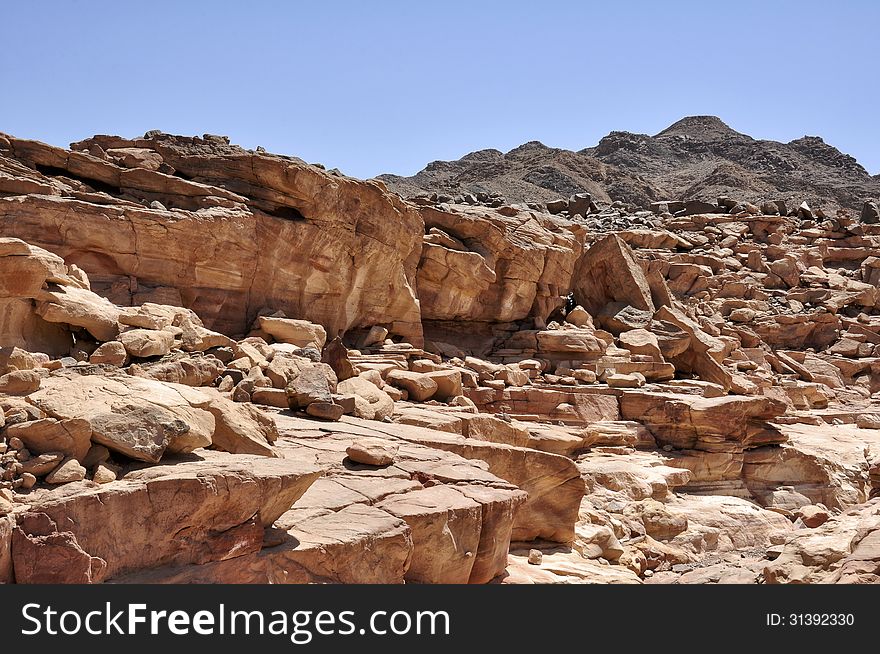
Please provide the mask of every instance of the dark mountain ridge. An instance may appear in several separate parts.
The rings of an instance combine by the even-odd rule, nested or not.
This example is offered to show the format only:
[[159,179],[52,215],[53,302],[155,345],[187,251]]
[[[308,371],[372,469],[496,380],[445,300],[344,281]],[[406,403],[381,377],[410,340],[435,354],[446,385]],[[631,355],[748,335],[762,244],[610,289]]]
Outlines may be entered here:
[[614,130],[594,146],[575,151],[549,147],[533,140],[505,153],[495,149],[478,150],[455,161],[435,161],[411,178],[385,174],[379,178],[406,198],[431,193],[453,195],[486,193],[500,195],[512,202],[544,202],[586,191],[599,203],[619,200],[642,208],[661,200],[715,200],[722,195],[753,203],[778,199],[833,210],[839,208],[858,210],[865,200],[880,197],[880,175],[871,176],[855,159],[815,136],[805,136],[787,143],[757,139],[734,130],[716,116],[691,116],[680,120],[653,136]]

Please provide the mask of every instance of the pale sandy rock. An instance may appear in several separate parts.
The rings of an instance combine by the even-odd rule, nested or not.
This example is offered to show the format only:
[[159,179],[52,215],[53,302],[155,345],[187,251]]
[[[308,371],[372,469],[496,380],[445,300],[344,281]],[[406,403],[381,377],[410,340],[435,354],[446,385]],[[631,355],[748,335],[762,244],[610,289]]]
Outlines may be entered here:
[[574,296],[590,314],[597,315],[609,302],[621,302],[637,309],[653,312],[655,308],[647,278],[629,246],[617,236],[612,234],[601,239],[589,247],[579,259],[575,268],[572,281]]
[[641,523],[647,535],[659,541],[669,540],[688,529],[688,518],[684,515],[672,513],[664,504],[653,499],[649,498],[628,505],[624,510],[624,515]]
[[[284,531],[277,528],[278,536],[260,551],[226,560],[197,565],[168,566],[126,576],[123,581],[133,583],[201,583],[207,578],[218,583],[291,584],[320,583],[375,584],[402,584],[411,560],[413,545],[409,527],[404,521],[374,507],[361,504],[352,504],[334,512],[325,511],[300,519]],[[283,515],[279,523],[286,521]]]
[[8,426],[5,432],[8,438],[17,438],[21,440],[31,453],[38,454],[54,453],[58,452],[83,462],[90,449],[92,429],[88,421],[80,418],[58,420],[50,418],[40,420],[24,422]]
[[332,393],[335,389],[335,375],[332,379],[333,386],[328,376],[333,374],[331,369],[325,364],[310,364],[301,367],[298,375],[287,384],[286,391],[291,409],[304,409],[313,402],[319,402],[332,403]]
[[698,553],[708,551],[724,552],[755,548],[764,548],[783,542],[792,529],[791,522],[781,514],[761,508],[748,500],[736,497],[687,495],[683,494],[667,502],[665,506],[668,511],[687,520],[687,529],[669,541],[671,545]]
[[708,451],[723,451],[727,448],[739,448],[781,443],[786,440],[785,435],[767,422],[785,411],[785,406],[782,402],[765,397],[742,397],[704,398],[690,395],[629,391],[620,398],[621,415],[626,419],[639,421],[647,426],[659,443],[687,449],[704,449]]
[[573,548],[581,554],[585,559],[595,559],[601,557],[611,561],[617,561],[624,551],[612,529],[604,525],[586,524],[581,524],[576,527]]
[[213,415],[204,408],[210,401],[209,397],[189,387],[122,375],[110,378],[97,376],[51,377],[45,380],[42,390],[27,397],[28,401],[52,417],[61,420],[79,418],[88,421],[92,431],[91,440],[136,460],[157,462],[166,450],[177,452],[188,452],[211,444],[215,423]]
[[119,341],[109,341],[100,345],[89,357],[89,362],[95,364],[105,364],[120,367],[126,364],[128,360],[128,353],[123,343]]
[[628,374],[622,373],[614,373],[605,377],[604,381],[612,388],[640,388],[645,385],[645,379],[644,375],[637,373]]
[[457,487],[459,491],[466,497],[481,504],[481,525],[480,538],[468,583],[475,584],[487,583],[504,574],[514,526],[519,509],[529,496],[523,491],[514,489],[475,484]]
[[[572,273],[585,236],[579,227],[557,222],[555,218],[534,212],[524,212],[507,215],[482,207],[464,208],[448,211],[426,205],[421,211],[426,227],[435,231],[424,236],[417,278],[422,317],[427,320],[456,320],[494,322],[519,320],[533,315],[545,321],[553,310],[563,305],[563,296],[570,286]],[[440,231],[449,238],[438,239]]]
[[26,395],[36,391],[41,387],[42,376],[37,370],[15,370],[0,376],[0,393],[12,395]]
[[354,395],[355,399],[355,416],[369,420],[381,420],[391,415],[394,410],[394,402],[388,394],[360,375],[343,381],[338,384],[337,390],[342,393]]
[[116,480],[117,478],[117,472],[110,466],[101,463],[96,466],[91,479],[96,483],[101,484],[106,484]]
[[422,373],[437,384],[437,389],[432,397],[440,401],[449,401],[462,395],[462,376],[460,371],[456,370],[439,370]]
[[[71,177],[86,177],[175,204],[173,212],[112,202],[99,204],[49,195],[4,197],[0,217],[16,216],[16,231],[28,241],[45,244],[66,257],[89,256],[92,274],[138,281],[137,290],[120,285],[118,304],[141,304],[136,299],[156,288],[175,289],[184,305],[199,313],[208,328],[229,334],[244,333],[259,310],[268,306],[322,325],[331,333],[385,323],[392,332],[416,341],[422,336],[416,293],[416,270],[424,227],[420,213],[376,182],[364,182],[338,176],[294,159],[259,153],[207,140],[164,135],[129,141],[115,137],[99,137],[105,150],[136,148],[158,152],[166,164],[188,179],[142,168],[124,168],[112,162],[30,141],[10,139],[17,160],[71,170]],[[54,227],[72,211],[79,217],[76,234]],[[49,232],[62,236],[46,243]],[[105,229],[109,220],[121,228]]]
[[174,335],[169,331],[161,331],[135,328],[119,334],[118,339],[123,345],[127,353],[131,356],[141,358],[163,356],[169,353],[174,343]]
[[880,416],[873,414],[861,414],[856,417],[856,425],[862,429],[873,429],[875,430],[880,429]]
[[453,487],[441,485],[399,496],[392,496],[378,503],[377,507],[406,521],[412,532],[414,547],[413,559],[404,579],[413,582],[456,583],[468,583],[479,545],[482,522],[480,504],[465,496]]
[[[260,551],[264,531],[300,497],[321,472],[313,465],[298,461],[204,452],[201,459],[180,461],[127,472],[121,480],[102,485],[66,484],[63,491],[41,494],[31,498],[29,513],[19,516],[19,527],[14,534],[13,557],[16,580],[21,583],[44,583],[95,582],[163,564],[203,563]],[[186,529],[186,540],[169,537]],[[143,516],[149,519],[132,520],[132,516]],[[77,565],[59,565],[70,560]]]
[[257,321],[258,329],[268,334],[277,341],[303,347],[313,346],[321,350],[327,341],[327,331],[321,325],[312,323],[306,320],[298,320],[280,317],[262,316]]
[[62,258],[43,249],[29,244],[17,238],[1,238],[0,243],[0,276],[0,297],[12,297],[37,298],[41,293],[46,282],[51,281],[58,283],[72,283],[71,279],[67,277],[68,271]]
[[646,329],[632,329],[621,333],[618,337],[621,347],[627,349],[633,354],[650,356],[659,362],[663,360],[657,336]]
[[567,322],[578,327],[593,327],[592,317],[590,315],[582,306],[578,305],[566,314],[566,322]]
[[389,332],[387,328],[377,325],[373,325],[363,339],[363,346],[369,346],[383,343],[387,337]]
[[228,452],[238,454],[251,454],[272,457],[278,456],[271,445],[278,439],[278,432],[274,420],[255,407],[245,403],[237,403],[218,396],[212,398],[206,408],[215,418],[215,428],[211,438],[213,447]]
[[60,323],[85,328],[97,341],[110,341],[116,339],[119,333],[118,317],[121,310],[117,306],[87,289],[70,286],[60,286],[55,290],[42,292],[36,306],[36,313],[44,320],[51,323]]
[[162,330],[170,326],[175,322],[176,312],[171,307],[165,307],[152,303],[146,303],[137,307],[127,308],[121,311],[118,318],[119,324],[150,330]]
[[673,490],[686,485],[691,477],[690,471],[671,466],[665,456],[652,452],[639,452],[625,457],[592,452],[578,457],[577,466],[583,477],[588,495],[607,490],[622,494],[624,499],[637,501],[649,498],[665,500]]
[[12,346],[0,347],[0,375],[17,370],[29,370],[37,367],[37,362],[34,356],[29,352],[18,347]]
[[224,369],[224,364],[212,356],[190,356],[171,360],[164,360],[154,363],[146,363],[133,365],[128,369],[129,374],[160,381],[197,387],[212,385]]
[[750,490],[762,504],[776,506],[792,511],[806,505],[820,503],[830,508],[845,508],[866,501],[869,497],[871,486],[868,464],[871,453],[880,451],[880,434],[870,430],[862,430],[854,425],[828,425],[816,426],[801,424],[779,426],[787,441],[778,447],[754,449],[746,452],[743,468],[743,477]]
[[289,407],[289,399],[286,390],[277,388],[261,388],[255,387],[250,394],[250,401],[256,404],[275,407],[284,409]]
[[46,483],[53,484],[64,484],[84,480],[86,473],[86,469],[73,458],[69,457],[63,461],[50,473],[45,478]]
[[542,556],[541,565],[528,564],[528,549],[515,549],[511,551],[505,575],[500,579],[501,583],[510,584],[638,584],[642,583],[638,576],[624,565],[603,565],[597,560],[589,560],[569,548],[542,548]]
[[264,372],[265,376],[269,379],[274,387],[278,389],[284,389],[293,380],[298,376],[302,368],[308,366],[310,362],[304,358],[291,355],[278,353],[272,358]]
[[537,332],[537,343],[539,352],[554,353],[572,353],[597,356],[603,354],[606,349],[606,344],[601,340],[597,338],[594,331],[590,329],[559,329],[557,330],[546,330]]
[[764,583],[877,583],[880,579],[880,552],[877,547],[880,535],[880,501],[875,499],[827,521],[817,528],[794,531],[786,541],[782,553],[763,570]]
[[504,382],[506,386],[514,386],[521,387],[530,383],[530,379],[528,373],[523,370],[509,366],[506,366],[495,374],[495,378]]
[[383,466],[392,464],[397,454],[398,448],[383,440],[364,438],[366,439],[359,439],[351,444],[346,450],[346,454],[350,460],[356,463],[374,466]]
[[432,398],[438,392],[438,383],[427,373],[417,373],[409,371],[397,370],[393,370],[387,375],[386,379],[387,383],[407,391],[409,398],[415,401],[421,402]]

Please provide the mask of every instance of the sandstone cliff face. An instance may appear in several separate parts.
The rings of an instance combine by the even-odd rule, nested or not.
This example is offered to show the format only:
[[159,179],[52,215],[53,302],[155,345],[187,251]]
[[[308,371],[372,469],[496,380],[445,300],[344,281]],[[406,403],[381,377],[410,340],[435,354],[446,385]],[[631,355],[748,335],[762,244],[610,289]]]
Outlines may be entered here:
[[427,228],[417,278],[423,320],[491,322],[509,322],[534,317],[544,320],[563,303],[570,286],[575,263],[582,250],[585,232],[580,226],[540,213],[508,207],[499,210],[458,207],[454,210],[426,206],[420,209]]
[[352,180],[291,158],[249,152],[218,138],[188,138],[158,135],[130,141],[115,137],[97,137],[75,145],[71,151],[0,135],[0,232],[46,248],[90,272],[95,289],[121,305],[137,304],[150,300],[180,304],[195,310],[209,327],[228,333],[245,333],[260,310],[281,311],[322,324],[330,333],[382,323],[403,337],[420,342],[421,330],[415,280],[424,227],[419,212],[377,183]]

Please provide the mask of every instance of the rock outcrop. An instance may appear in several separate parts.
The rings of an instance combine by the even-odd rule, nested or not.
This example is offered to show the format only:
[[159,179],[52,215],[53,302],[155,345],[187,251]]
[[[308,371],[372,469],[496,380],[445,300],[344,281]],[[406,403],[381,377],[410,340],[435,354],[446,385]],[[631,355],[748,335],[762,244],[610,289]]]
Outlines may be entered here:
[[[880,230],[870,199],[850,213],[852,185],[834,191],[839,206],[771,197],[664,198],[662,187],[601,164],[602,181],[615,188],[641,188],[652,204],[641,211],[608,201],[602,189],[578,188],[566,198],[514,203],[482,191],[401,199],[378,181],[361,182],[292,158],[244,150],[219,137],[189,138],[151,132],[138,140],[100,135],[64,149],[0,135],[0,582],[331,583],[868,583],[877,579],[876,506],[880,477]],[[677,134],[694,131],[706,146],[751,144],[712,120],[687,121],[649,140],[639,162],[672,147],[689,167],[689,145],[675,146]],[[859,170],[809,139],[789,145],[809,159],[836,160],[842,180]],[[619,135],[599,148],[611,158],[631,149]],[[523,166],[541,157],[541,147],[529,146],[514,155]],[[657,169],[667,184],[675,171]]]
[[[261,311],[280,311],[324,325],[331,334],[357,327],[387,324],[393,332],[419,342],[421,331],[415,285],[424,222],[417,210],[386,191],[382,183],[354,181],[292,158],[249,152],[219,137],[187,138],[153,133],[144,139],[97,137],[77,144],[69,151],[0,134],[0,170],[15,176],[16,184],[5,187],[0,198],[0,232],[49,249],[90,273],[96,289],[121,306],[152,301],[176,303],[193,309],[210,328],[233,334],[243,334]],[[75,226],[65,219],[75,214]]]

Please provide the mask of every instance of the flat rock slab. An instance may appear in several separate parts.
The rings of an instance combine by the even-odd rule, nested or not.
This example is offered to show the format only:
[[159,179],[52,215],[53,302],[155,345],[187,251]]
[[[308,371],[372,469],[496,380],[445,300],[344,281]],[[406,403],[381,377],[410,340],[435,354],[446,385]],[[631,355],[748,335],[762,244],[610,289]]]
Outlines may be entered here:
[[[406,580],[426,583],[486,583],[503,572],[516,516],[527,498],[527,494],[489,472],[487,464],[477,459],[467,459],[451,451],[444,451],[377,432],[366,438],[359,427],[342,426],[315,439],[308,430],[297,430],[296,426],[308,427],[316,424],[281,415],[276,417],[283,436],[277,445],[283,455],[294,455],[298,447],[314,451],[320,466],[327,468],[327,476],[315,483],[288,513],[276,523],[276,528],[295,529],[301,520],[356,504],[370,505],[405,520],[411,529],[412,561],[406,572]],[[380,468],[354,464],[345,458],[353,441],[385,443],[399,451],[394,463]]]
[[597,561],[583,558],[578,552],[565,548],[550,548],[543,551],[540,564],[529,563],[529,549],[515,549],[510,552],[506,575],[498,581],[507,584],[638,584],[642,583],[638,576],[623,566],[602,565]]
[[409,528],[406,522],[372,506],[354,503],[335,512],[326,511],[307,517],[299,516],[296,526],[279,535],[279,543],[237,558],[200,565],[171,566],[119,579],[127,583],[167,583],[298,584],[313,583],[392,584],[402,583],[410,563],[413,547]]
[[[16,580],[20,583],[45,583],[96,582],[139,570],[168,564],[201,563],[241,556],[261,549],[264,530],[288,509],[323,472],[309,461],[207,452],[170,463],[126,471],[122,479],[99,486],[88,482],[70,483],[55,491],[34,492],[26,511],[16,514],[17,524],[12,550]],[[58,564],[70,560],[90,563],[71,567]]]
[[[457,434],[446,433],[414,426],[389,423],[385,424],[345,417],[338,423],[323,423],[316,430],[316,423],[284,415],[276,415],[281,435],[302,436],[311,433],[316,444],[328,434],[345,435],[349,438],[366,437],[392,439],[409,443],[409,448],[417,446],[416,451],[401,446],[400,455],[404,460],[390,467],[404,469],[411,474],[428,474],[442,481],[505,481],[528,493],[528,499],[517,511],[511,539],[523,541],[539,538],[563,543],[572,542],[580,504],[584,491],[584,483],[574,462],[566,457],[530,449],[466,438]],[[431,467],[427,463],[431,456],[437,461]],[[459,457],[442,459],[448,452]],[[472,462],[481,462],[483,469],[474,466]],[[405,461],[407,452],[411,452],[409,464]]]
[[414,557],[406,576],[407,581],[423,583],[467,583],[475,560],[482,527],[482,514],[481,505],[451,486],[439,485],[388,498],[379,503],[380,508],[406,521],[410,526],[414,543]]
[[709,451],[731,451],[751,447],[781,443],[786,440],[785,435],[766,422],[785,412],[786,406],[783,402],[764,396],[749,397],[733,396],[706,398],[693,395],[631,391],[626,391],[620,397],[621,416],[626,420],[635,420],[643,423],[651,431],[658,443],[682,449],[699,449]]

